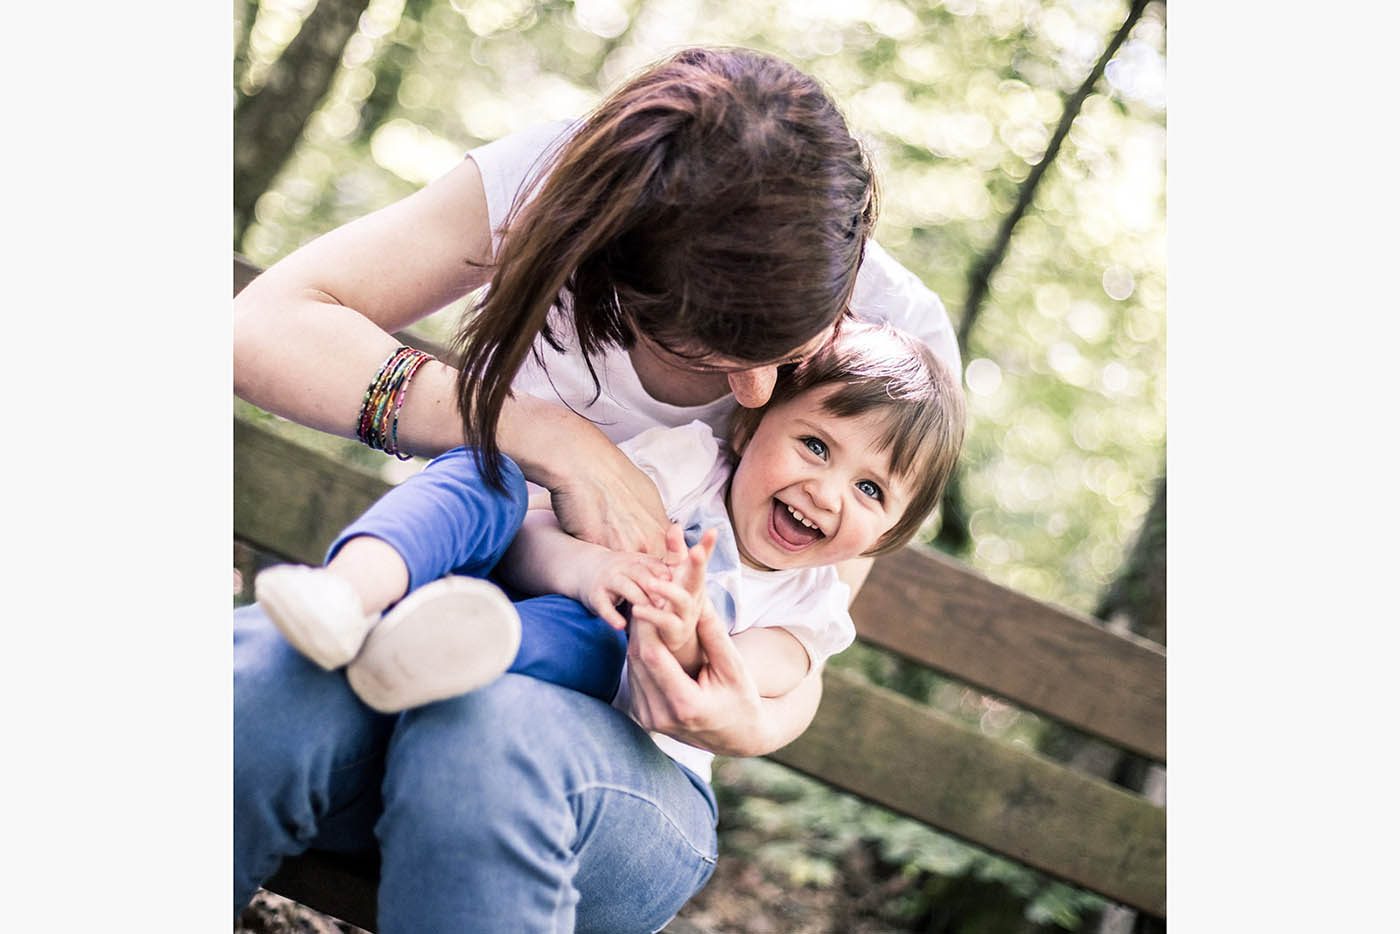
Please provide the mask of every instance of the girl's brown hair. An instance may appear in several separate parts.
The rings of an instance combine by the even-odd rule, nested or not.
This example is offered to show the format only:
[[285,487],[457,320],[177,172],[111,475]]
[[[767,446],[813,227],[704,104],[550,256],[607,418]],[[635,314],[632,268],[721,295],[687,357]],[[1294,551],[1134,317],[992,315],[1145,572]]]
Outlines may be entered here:
[[532,201],[517,200],[508,218],[489,291],[477,311],[465,320],[454,342],[462,361],[456,386],[466,441],[481,450],[487,479],[499,477],[496,429],[502,404],[537,334],[561,348],[548,319],[553,305],[568,311],[584,359],[609,346],[630,347],[637,332],[675,353],[697,358],[715,355],[757,365],[781,358],[833,325],[849,300],[877,209],[871,165],[835,105],[815,80],[780,59],[748,50],[695,48],[683,51],[631,79],[589,115],[557,153]]
[[[880,420],[876,449],[889,452],[890,469],[901,478],[914,477],[913,492],[905,512],[867,555],[874,556],[896,550],[911,540],[939,502],[960,453],[965,429],[965,403],[958,380],[924,343],[887,324],[876,325],[847,321],[842,325],[839,337],[812,357],[790,368],[782,368],[769,402],[757,409],[736,408],[728,425],[732,452],[741,452],[767,411],[799,395],[828,385],[837,387],[822,404],[827,413],[836,417],[863,416]],[[736,463],[741,454],[731,454]]]

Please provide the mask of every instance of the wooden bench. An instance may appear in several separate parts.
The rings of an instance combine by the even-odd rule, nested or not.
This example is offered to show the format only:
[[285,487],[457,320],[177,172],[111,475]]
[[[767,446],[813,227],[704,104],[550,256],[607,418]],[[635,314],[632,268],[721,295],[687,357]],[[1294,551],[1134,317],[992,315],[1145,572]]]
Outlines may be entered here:
[[[1164,919],[1166,911],[1166,810],[1140,795],[991,737],[940,711],[876,686],[847,670],[827,670],[821,709],[804,735],[769,758],[846,791],[1148,915]],[[1165,763],[1166,651],[1154,643],[1110,631],[1093,619],[1019,594],[926,547],[912,545],[877,561],[852,610],[860,639],[1155,762]],[[234,419],[234,531],[236,538],[295,562],[318,563],[333,536],[389,487],[379,477],[293,442],[249,420]],[[375,925],[376,864],[313,852],[288,861],[266,888],[370,931]],[[257,272],[235,256],[235,292]]]

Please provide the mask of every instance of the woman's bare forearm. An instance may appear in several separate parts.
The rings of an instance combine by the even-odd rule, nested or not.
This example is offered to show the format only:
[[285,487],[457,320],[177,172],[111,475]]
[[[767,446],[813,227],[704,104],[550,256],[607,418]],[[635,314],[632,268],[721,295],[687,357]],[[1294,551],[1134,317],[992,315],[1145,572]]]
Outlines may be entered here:
[[[313,240],[260,274],[234,299],[234,378],[236,395],[264,408],[314,428],[353,438],[366,388],[398,342],[390,335],[466,294],[489,276],[490,236],[481,178],[472,160],[466,160],[441,179],[404,199]],[[455,403],[455,372],[443,363],[430,363],[416,373],[398,422],[401,449],[430,455],[460,444],[463,437]]]

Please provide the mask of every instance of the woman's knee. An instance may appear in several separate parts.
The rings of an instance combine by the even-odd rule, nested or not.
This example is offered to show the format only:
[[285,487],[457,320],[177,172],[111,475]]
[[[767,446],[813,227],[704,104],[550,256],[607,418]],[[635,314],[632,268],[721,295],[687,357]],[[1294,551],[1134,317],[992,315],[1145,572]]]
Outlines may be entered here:
[[573,769],[567,749],[581,740],[576,731],[570,731],[559,705],[598,703],[579,694],[522,676],[507,674],[491,685],[473,693],[404,712],[391,744],[385,790],[387,808],[397,806],[438,822],[466,819],[472,822],[512,819],[506,816],[535,808],[567,807],[566,794]]
[[243,779],[265,786],[279,783],[279,777],[315,768],[332,769],[367,758],[382,750],[393,722],[365,706],[352,692],[342,672],[326,672],[302,656],[284,640],[256,605],[235,612],[234,677],[234,770],[236,787]]

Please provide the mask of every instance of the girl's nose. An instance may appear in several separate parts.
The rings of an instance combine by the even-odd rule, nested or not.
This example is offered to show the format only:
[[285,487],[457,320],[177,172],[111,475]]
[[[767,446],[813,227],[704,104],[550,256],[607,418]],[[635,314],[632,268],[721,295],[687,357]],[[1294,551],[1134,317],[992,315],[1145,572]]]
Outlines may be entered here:
[[836,482],[822,478],[813,478],[804,483],[804,490],[816,508],[831,513],[838,512],[840,504],[840,495]]

